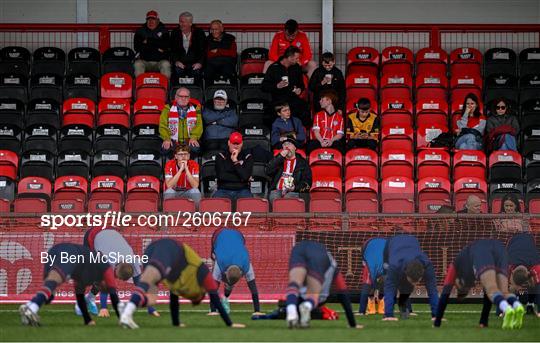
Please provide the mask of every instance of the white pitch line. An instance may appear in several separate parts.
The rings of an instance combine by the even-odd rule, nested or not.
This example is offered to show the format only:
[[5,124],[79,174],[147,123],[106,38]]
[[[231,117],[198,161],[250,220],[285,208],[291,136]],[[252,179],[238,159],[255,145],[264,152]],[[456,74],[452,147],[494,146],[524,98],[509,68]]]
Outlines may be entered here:
[[[48,309],[44,309],[40,312],[48,312],[69,313],[74,313],[74,310],[60,309]],[[482,312],[480,311],[466,310],[456,311],[446,310],[445,313],[475,314]],[[208,310],[182,309],[181,310],[182,313],[202,313],[209,312]],[[19,312],[18,309],[0,309],[0,313],[6,313]],[[242,313],[251,313],[254,311],[248,310],[231,310],[231,312]],[[414,313],[431,313],[431,311],[414,311]],[[168,310],[161,310],[157,309],[161,312],[166,313],[171,312]],[[146,312],[146,309],[139,309],[138,312]],[[374,316],[372,315],[364,317],[370,318]],[[339,313],[344,313],[344,311],[340,310]]]

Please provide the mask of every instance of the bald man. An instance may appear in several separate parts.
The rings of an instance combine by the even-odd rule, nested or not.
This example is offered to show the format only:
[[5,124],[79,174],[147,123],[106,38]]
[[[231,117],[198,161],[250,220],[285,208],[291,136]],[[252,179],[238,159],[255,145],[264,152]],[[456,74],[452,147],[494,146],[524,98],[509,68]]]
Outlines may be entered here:
[[462,210],[457,213],[478,214],[482,213],[482,201],[479,197],[474,195],[470,195],[467,199],[466,203],[463,210]]

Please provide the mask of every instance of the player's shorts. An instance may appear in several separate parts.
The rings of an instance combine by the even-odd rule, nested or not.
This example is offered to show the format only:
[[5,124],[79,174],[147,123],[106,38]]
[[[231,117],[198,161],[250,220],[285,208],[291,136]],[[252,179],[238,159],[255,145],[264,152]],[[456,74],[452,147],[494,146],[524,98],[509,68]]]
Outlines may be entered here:
[[317,242],[311,241],[301,241],[293,247],[289,260],[289,270],[290,270],[296,267],[303,267],[307,269],[307,273],[321,282],[324,283],[331,268],[335,271],[335,262],[327,250],[325,246]]
[[[52,247],[48,252],[49,260],[54,257],[54,261],[51,267],[50,263],[44,264],[44,279],[50,271],[54,270],[58,272],[62,277],[64,281],[70,279],[75,271],[78,263],[63,262],[62,257],[76,256],[81,254],[82,252],[78,249],[76,245],[68,243],[61,243]],[[86,258],[90,258],[87,255]]]
[[181,244],[171,239],[161,239],[150,244],[145,250],[144,255],[148,256],[148,262],[144,266],[150,265],[153,266],[159,270],[163,279],[173,281],[177,279],[186,263],[183,248]]
[[505,248],[502,242],[492,239],[487,239],[483,240],[479,240],[473,243],[470,248],[470,253],[473,265],[473,269],[477,279],[487,270],[494,270],[499,274],[507,275],[508,269],[508,256]]

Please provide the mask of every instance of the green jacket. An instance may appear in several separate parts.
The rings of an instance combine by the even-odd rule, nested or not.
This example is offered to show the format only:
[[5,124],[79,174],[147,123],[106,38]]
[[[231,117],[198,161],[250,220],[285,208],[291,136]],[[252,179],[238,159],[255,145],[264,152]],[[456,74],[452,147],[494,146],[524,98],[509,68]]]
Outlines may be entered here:
[[[203,124],[201,110],[201,106],[190,102],[188,106],[195,108],[193,112],[189,112],[186,118],[178,121],[178,141],[186,141],[193,138],[200,141],[203,131]],[[171,105],[166,105],[163,109],[160,116],[159,131],[160,137],[164,140],[171,140],[171,131],[169,127],[169,116]],[[187,123],[188,119],[195,119],[196,117],[196,121],[194,126],[189,133]]]

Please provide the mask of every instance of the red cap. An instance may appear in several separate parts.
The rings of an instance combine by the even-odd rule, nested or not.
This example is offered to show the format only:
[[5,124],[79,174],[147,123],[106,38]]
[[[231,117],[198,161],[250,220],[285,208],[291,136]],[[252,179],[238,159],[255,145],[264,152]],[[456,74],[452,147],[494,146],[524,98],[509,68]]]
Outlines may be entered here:
[[230,142],[233,144],[241,144],[243,141],[242,135],[238,132],[234,132],[230,135],[229,139],[229,143]]
[[155,19],[159,18],[158,13],[156,11],[152,10],[148,12],[147,11],[146,18],[146,19],[153,18],[157,18]]

